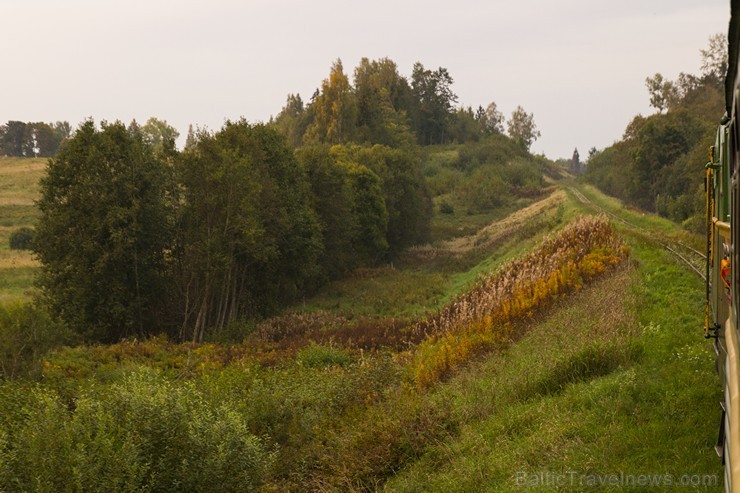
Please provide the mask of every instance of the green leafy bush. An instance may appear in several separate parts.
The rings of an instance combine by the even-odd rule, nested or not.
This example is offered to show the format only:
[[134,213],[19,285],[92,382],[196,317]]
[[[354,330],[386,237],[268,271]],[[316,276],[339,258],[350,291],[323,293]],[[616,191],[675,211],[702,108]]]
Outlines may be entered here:
[[344,351],[331,345],[327,346],[312,343],[297,354],[297,360],[299,363],[309,367],[322,367],[335,365],[340,366],[348,366],[351,362],[351,357]]
[[9,243],[10,250],[30,250],[32,247],[33,240],[35,236],[35,230],[28,227],[21,227],[10,234]]
[[50,349],[70,341],[69,332],[61,325],[52,321],[44,310],[32,304],[17,304],[13,305],[0,306],[0,376],[5,379],[12,379],[25,374],[32,370],[41,357],[47,353]]
[[487,211],[503,204],[509,196],[509,187],[500,175],[500,169],[491,167],[482,167],[473,172],[471,178],[459,186],[457,192],[461,202],[467,209],[469,213],[478,213]]
[[535,194],[543,187],[543,166],[539,163],[533,160],[517,159],[502,168],[501,173],[503,180],[509,184],[513,192],[520,194],[527,195]]
[[168,492],[173,491],[257,491],[273,459],[260,440],[248,431],[246,421],[224,404],[216,406],[206,401],[192,383],[179,384],[164,380],[154,371],[140,371],[125,378],[121,383],[103,387],[90,386],[69,403],[49,390],[36,390],[38,402],[26,410],[26,420],[10,433],[0,434],[0,457],[4,466],[0,470],[0,490],[53,492],[126,491]]

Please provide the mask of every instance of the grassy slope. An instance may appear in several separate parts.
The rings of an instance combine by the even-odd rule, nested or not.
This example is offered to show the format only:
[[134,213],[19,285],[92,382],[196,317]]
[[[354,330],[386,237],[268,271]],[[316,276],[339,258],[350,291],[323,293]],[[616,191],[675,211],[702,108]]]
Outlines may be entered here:
[[36,159],[0,157],[0,272],[0,302],[27,301],[37,263],[28,251],[9,251],[9,238],[13,231],[22,226],[31,226],[38,215],[33,203],[38,193],[38,181],[43,175],[46,159]]
[[[671,474],[677,482],[683,474],[707,475],[721,485],[721,466],[713,451],[719,417],[720,388],[714,371],[712,347],[701,337],[702,289],[698,278],[642,236],[623,231],[632,248],[632,267],[592,286],[558,307],[504,355],[489,357],[446,384],[439,394],[466,423],[457,435],[429,448],[422,458],[392,479],[384,488],[388,491],[510,491],[518,487],[540,491],[556,491],[555,485],[543,485],[540,478],[573,472],[562,490],[610,490],[588,483],[606,474]],[[604,206],[612,201],[589,189],[589,197]],[[624,485],[610,487],[616,492],[646,489]],[[719,487],[708,487],[700,491],[720,491]],[[649,224],[656,220],[648,217],[641,220]],[[663,233],[673,233],[664,223]],[[651,491],[673,488],[652,487]]]
[[[671,474],[670,479],[678,482],[683,474],[706,476],[702,480],[721,485],[721,468],[712,448],[719,420],[720,388],[714,371],[712,348],[702,337],[702,285],[694,274],[640,234],[623,225],[618,225],[633,250],[630,267],[566,300],[530,328],[523,337],[504,354],[491,354],[422,398],[430,414],[441,413],[450,430],[447,438],[422,446],[423,453],[387,481],[385,491],[510,491],[517,488],[517,472],[527,473],[533,490],[554,491],[554,486],[537,487],[531,474],[577,472],[571,490],[584,490],[602,474]],[[367,300],[384,292],[390,301],[418,289],[411,270],[393,269],[372,278],[373,288],[366,279],[345,282],[337,306],[324,308],[373,313]],[[492,247],[480,261],[447,277],[447,294],[461,291],[480,272],[495,268],[503,258],[520,254],[541,238],[541,231],[530,234],[525,226],[507,242]],[[638,225],[667,237],[700,245],[702,240],[689,237],[671,222],[635,211],[587,186],[580,189],[592,201]],[[593,212],[572,196],[568,203],[553,212],[557,219],[541,229],[559,228],[578,214]],[[616,491],[645,490],[626,485],[611,488]],[[720,486],[709,487],[700,491],[719,491]],[[599,485],[589,489],[603,491]]]
[[[599,282],[561,304],[536,323],[505,354],[493,354],[473,364],[422,398],[434,409],[444,409],[452,426],[447,438],[419,444],[423,452],[384,485],[387,491],[510,491],[516,487],[516,472],[640,473],[719,474],[721,470],[711,448],[718,420],[719,385],[713,370],[711,348],[701,337],[702,286],[690,271],[678,265],[660,249],[620,226],[633,249],[632,267]],[[480,250],[473,249],[460,256],[442,256],[431,261],[408,258],[395,267],[366,270],[333,285],[301,307],[378,316],[393,315],[411,316],[439,305],[466,287],[478,274],[496,267],[503,259],[519,255],[538,242],[546,230],[558,229],[587,208],[570,197],[568,202],[537,218],[529,219],[509,237]],[[6,243],[11,230],[34,221],[32,202],[45,161],[0,159],[0,231],[0,301],[25,299],[35,263],[28,253],[10,253]],[[591,200],[637,224],[679,239],[684,236],[674,224],[632,211],[588,186],[580,189]],[[455,230],[445,222],[453,218],[442,217],[435,247],[456,236],[474,234],[483,222]]]

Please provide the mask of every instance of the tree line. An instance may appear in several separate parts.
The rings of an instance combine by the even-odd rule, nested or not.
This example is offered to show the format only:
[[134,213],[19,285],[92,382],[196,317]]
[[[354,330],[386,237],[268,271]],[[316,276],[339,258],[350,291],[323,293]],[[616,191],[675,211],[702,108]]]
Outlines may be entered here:
[[40,217],[33,246],[42,264],[38,281],[44,302],[52,314],[89,340],[108,341],[166,331],[176,338],[202,341],[207,330],[219,330],[240,319],[264,315],[357,266],[387,261],[403,248],[426,239],[432,210],[430,195],[422,174],[419,151],[379,145],[365,146],[354,144],[305,146],[297,153],[274,127],[242,121],[228,122],[216,133],[200,130],[187,148],[177,153],[171,136],[159,147],[136,125],[85,122],[49,162],[46,176],[41,180]]
[[[420,63],[414,64],[410,80],[400,74],[396,63],[389,59],[370,60],[364,57],[355,69],[352,85],[340,59],[332,65],[329,76],[314,93],[307,104],[299,94],[290,94],[280,113],[270,121],[296,146],[318,144],[337,144],[349,142],[380,144],[396,147],[412,144],[429,145],[476,141],[491,135],[504,133],[504,117],[494,102],[474,110],[470,107],[455,107],[459,97],[451,90],[454,81],[447,69],[440,67],[435,70],[427,69]],[[507,123],[509,136],[527,150],[540,135],[534,122],[534,115],[517,106]]]
[[606,192],[630,202],[641,208],[685,224],[687,228],[700,231],[704,228],[704,212],[703,165],[708,159],[708,149],[714,142],[717,120],[723,112],[724,79],[727,68],[726,37],[722,35],[711,36],[708,48],[702,51],[702,73],[698,75],[682,73],[673,81],[665,79],[659,72],[645,80],[651,104],[658,112],[646,117],[638,114],[628,125],[621,140],[600,152],[593,148],[589,154],[586,178]]
[[9,121],[5,124],[0,126],[0,155],[16,157],[50,157],[54,155],[63,140],[70,137],[72,129],[68,121],[59,121],[54,123]]

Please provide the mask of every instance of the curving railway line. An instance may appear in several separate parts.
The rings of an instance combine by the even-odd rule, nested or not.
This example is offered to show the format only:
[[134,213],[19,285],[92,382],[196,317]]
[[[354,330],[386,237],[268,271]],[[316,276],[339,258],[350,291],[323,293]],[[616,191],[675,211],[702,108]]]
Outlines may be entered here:
[[670,242],[657,236],[654,232],[628,221],[614,213],[600,206],[589,199],[581,192],[574,187],[568,187],[568,190],[583,204],[591,209],[595,212],[606,215],[616,221],[638,232],[643,236],[659,245],[675,258],[686,265],[704,281],[706,281],[706,274],[702,270],[706,263],[706,255],[688,245],[672,240]]

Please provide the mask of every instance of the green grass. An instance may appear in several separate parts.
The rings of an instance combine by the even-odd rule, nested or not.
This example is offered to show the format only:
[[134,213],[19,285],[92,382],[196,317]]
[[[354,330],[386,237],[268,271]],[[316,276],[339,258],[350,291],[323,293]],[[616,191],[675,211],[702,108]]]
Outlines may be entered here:
[[[430,225],[432,243],[474,234],[483,227],[492,222],[497,221],[518,210],[525,207],[534,201],[530,199],[518,199],[495,209],[482,213],[469,214],[465,209],[448,196],[444,196],[435,199],[435,212]],[[439,204],[444,198],[454,206],[454,212],[450,214],[439,213]]]
[[[347,277],[331,283],[300,304],[290,307],[288,311],[310,312],[320,310],[352,315],[380,317],[415,317],[440,307],[475,283],[479,276],[496,270],[505,262],[522,254],[538,243],[546,235],[564,225],[564,215],[575,218],[575,214],[566,213],[564,207],[545,209],[541,214],[514,229],[511,236],[495,244],[460,252],[454,252],[430,258],[420,258],[411,254],[403,255],[397,266],[391,265],[378,268],[359,269]],[[489,220],[483,226],[505,217],[511,210],[507,207],[487,214]],[[469,223],[468,227],[474,233],[481,229]]]
[[0,304],[15,301],[31,299],[31,291],[37,269],[34,265],[29,267],[3,267],[0,271],[3,275],[0,278]]
[[[721,393],[713,365],[714,357],[711,347],[702,337],[702,282],[686,267],[679,264],[643,235],[621,227],[632,248],[632,268],[599,282],[554,308],[547,318],[533,325],[505,354],[491,355],[458,375],[434,394],[438,406],[444,406],[461,426],[458,432],[427,448],[420,458],[386,483],[385,491],[552,491],[599,491],[611,489],[589,485],[598,474],[673,474],[676,481],[684,474],[705,476],[721,485],[722,469],[712,447],[716,439]],[[624,208],[621,203],[590,188],[584,192],[590,200],[641,227],[659,231],[665,236],[697,241],[671,222]],[[558,477],[575,470],[573,487],[548,486],[537,482]],[[592,211],[572,197],[562,214],[566,218]],[[645,491],[636,486],[612,486],[611,491]],[[719,491],[721,487],[706,487],[695,491]],[[651,491],[676,489],[655,487]]]
[[[671,474],[657,479],[678,481],[684,473],[720,486],[692,489],[698,491],[721,491],[722,469],[712,447],[717,436],[721,390],[714,370],[711,346],[702,338],[702,284],[695,275],[639,232],[619,226],[632,248],[631,267],[584,289],[582,293],[564,300],[528,328],[521,327],[520,339],[502,354],[490,354],[424,396],[400,398],[395,406],[409,405],[408,414],[423,420],[407,423],[412,429],[403,432],[401,452],[388,467],[394,472],[381,472],[385,491],[551,491],[559,488],[533,486],[537,474],[577,472],[576,485],[558,489],[572,491],[603,491],[594,481],[609,474],[631,475],[634,483],[639,474]],[[460,291],[482,272],[493,270],[505,259],[527,251],[539,237],[523,237],[499,247],[474,267],[454,275],[446,293]],[[594,202],[647,229],[654,227],[663,236],[698,241],[673,223],[624,208],[621,203],[590,188],[587,196]],[[573,198],[558,211],[564,225],[579,214],[594,212]],[[402,419],[388,409],[371,428],[381,443],[383,432]],[[646,491],[628,481],[607,491]],[[380,462],[392,460],[376,451],[382,445],[376,444],[366,454],[378,453]],[[381,484],[377,475],[356,484]],[[356,469],[368,468],[369,458],[363,457]],[[653,487],[651,491],[686,489]],[[398,447],[397,442],[388,438],[389,448]],[[516,483],[526,477],[531,487]],[[344,426],[335,433],[347,433]]]
[[680,228],[673,222],[668,219],[627,206],[617,198],[611,197],[602,193],[592,185],[581,183],[578,187],[582,194],[597,205],[610,211],[632,224],[640,228],[646,229],[654,233],[670,233],[675,234],[679,232]]
[[[629,474],[699,474],[721,479],[722,470],[711,446],[716,439],[721,392],[713,367],[713,352],[701,333],[702,296],[700,282],[660,250],[636,237],[630,237],[635,267],[599,282],[555,309],[543,322],[534,325],[506,354],[492,356],[461,374],[439,391],[436,398],[463,424],[459,433],[427,449],[422,458],[389,481],[385,491],[517,491],[552,491],[553,487],[524,487],[517,479],[530,478],[529,486],[534,486],[534,473],[563,474],[576,471],[578,484],[560,489],[570,491],[637,491],[637,487],[589,488],[580,475]],[[719,491],[718,487],[699,491]]]
[[[566,213],[568,204],[546,211],[541,215],[531,219],[520,227],[513,236],[503,243],[485,252],[481,260],[467,269],[455,273],[450,287],[443,301],[445,303],[458,294],[465,290],[481,276],[499,269],[503,264],[524,254],[542,241],[544,237],[557,231],[574,219],[575,215]],[[565,215],[570,217],[566,220]]]
[[375,269],[359,269],[348,277],[331,283],[317,295],[296,306],[292,307],[291,311],[305,311],[309,312],[318,310],[369,316],[409,316],[420,315],[429,307],[436,306],[441,298],[446,293],[449,283],[449,277],[441,273],[419,270],[399,269],[389,266]]
[[32,205],[38,189],[38,181],[43,174],[47,160],[44,158],[28,158],[0,157],[0,204],[15,204]]

